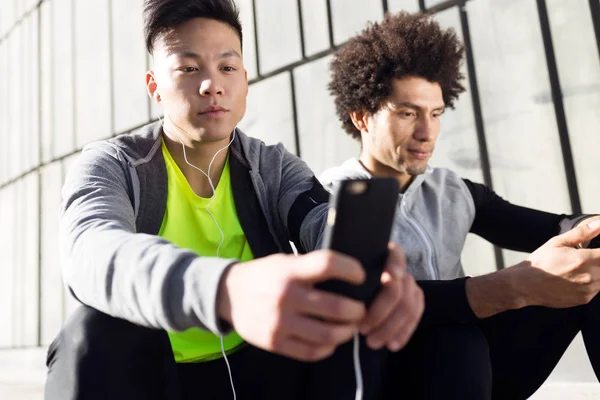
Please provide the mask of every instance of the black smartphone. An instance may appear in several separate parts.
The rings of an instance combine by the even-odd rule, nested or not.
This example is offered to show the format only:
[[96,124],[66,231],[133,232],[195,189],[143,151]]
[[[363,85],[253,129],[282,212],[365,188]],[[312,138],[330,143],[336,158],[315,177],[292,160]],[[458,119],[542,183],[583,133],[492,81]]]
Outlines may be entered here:
[[332,205],[329,211],[327,223],[324,234],[323,248],[333,250],[356,258],[362,265],[366,272],[366,281],[360,285],[353,285],[343,281],[331,280],[315,286],[320,289],[337,293],[370,304],[380,288],[380,280],[388,253],[388,244],[394,219],[399,190],[399,185],[396,179],[390,178],[373,178],[369,179],[343,180],[337,185],[330,201]]

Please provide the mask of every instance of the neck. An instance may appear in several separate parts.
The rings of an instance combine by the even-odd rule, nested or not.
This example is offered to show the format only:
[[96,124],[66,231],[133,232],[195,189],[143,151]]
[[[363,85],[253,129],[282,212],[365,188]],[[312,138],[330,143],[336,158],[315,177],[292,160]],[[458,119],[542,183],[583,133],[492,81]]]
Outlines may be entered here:
[[174,127],[169,128],[168,125],[163,132],[165,144],[169,152],[180,169],[193,190],[199,197],[211,197],[213,194],[212,188],[207,177],[201,172],[198,169],[209,175],[214,187],[216,188],[225,165],[228,152],[227,146],[232,138],[228,137],[222,140],[210,142],[197,142],[182,134]]
[[401,172],[386,165],[385,165],[378,161],[373,157],[363,152],[358,160],[368,172],[375,177],[387,177],[394,178],[398,181],[400,188],[400,194],[406,191],[412,182],[413,176],[405,172]]

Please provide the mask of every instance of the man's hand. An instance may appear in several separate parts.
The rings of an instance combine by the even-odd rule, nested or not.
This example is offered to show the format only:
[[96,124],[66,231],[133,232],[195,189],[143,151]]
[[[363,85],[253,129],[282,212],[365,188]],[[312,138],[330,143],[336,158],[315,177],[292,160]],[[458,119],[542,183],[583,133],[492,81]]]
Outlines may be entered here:
[[217,310],[220,317],[231,323],[240,336],[253,345],[266,350],[300,360],[313,361],[325,358],[332,354],[337,346],[350,340],[367,312],[363,303],[339,295],[318,290],[312,286],[316,283],[335,278],[353,284],[361,284],[365,278],[364,270],[358,261],[338,253],[322,250],[300,256],[274,255],[248,262],[233,265],[220,281]]
[[529,275],[529,289],[527,305],[540,305],[557,308],[562,308],[586,304],[593,299],[600,290],[600,249],[575,249],[574,247],[587,242],[600,234],[600,220],[594,218],[594,222],[581,224],[577,227],[552,239],[534,252],[530,256],[524,263],[526,268],[533,268]]
[[389,248],[389,254],[384,271],[381,278],[382,289],[371,305],[366,317],[360,325],[360,332],[367,337],[367,344],[375,350],[385,346],[391,351],[397,351],[404,347],[414,332],[419,322],[424,309],[424,298],[422,290],[418,287],[414,279],[405,269],[406,263],[404,253],[397,245],[390,243]]
[[[590,217],[585,219],[578,224],[578,226],[587,225],[597,220],[600,220],[600,216],[596,215],[597,216]],[[585,242],[580,244],[579,247],[582,248],[587,248],[589,245],[591,240],[595,238],[593,237],[591,238]]]

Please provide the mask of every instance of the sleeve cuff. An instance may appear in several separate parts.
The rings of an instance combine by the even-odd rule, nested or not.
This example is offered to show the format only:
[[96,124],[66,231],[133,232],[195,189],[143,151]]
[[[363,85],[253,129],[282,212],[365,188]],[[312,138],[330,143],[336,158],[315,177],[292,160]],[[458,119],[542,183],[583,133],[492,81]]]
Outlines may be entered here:
[[420,324],[420,328],[426,328],[440,324],[453,323],[458,323],[465,324],[476,323],[478,319],[468,303],[466,292],[466,281],[471,277],[465,277],[452,280],[442,280],[420,281],[417,282],[423,291],[425,299],[425,310]]

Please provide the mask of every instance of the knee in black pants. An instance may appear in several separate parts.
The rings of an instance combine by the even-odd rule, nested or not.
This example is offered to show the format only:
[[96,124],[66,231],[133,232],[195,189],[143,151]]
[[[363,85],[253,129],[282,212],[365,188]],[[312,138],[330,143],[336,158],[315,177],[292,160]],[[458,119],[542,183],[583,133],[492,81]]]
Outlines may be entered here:
[[389,356],[387,376],[385,387],[386,399],[408,398],[418,400],[450,399],[473,400],[491,400],[492,384],[492,373],[487,340],[481,331],[475,326],[458,324],[439,326],[417,331],[406,347],[399,352]]
[[600,381],[600,294],[597,294],[587,306],[585,306],[585,322],[582,331],[588,356],[592,365],[593,369],[598,380]]
[[179,395],[176,368],[167,333],[163,331],[142,327],[121,319],[115,318],[89,307],[83,306],[75,311],[49,349],[47,363],[49,369],[45,392],[45,398],[49,400],[91,399],[129,399],[134,398],[157,399],[175,398]]

